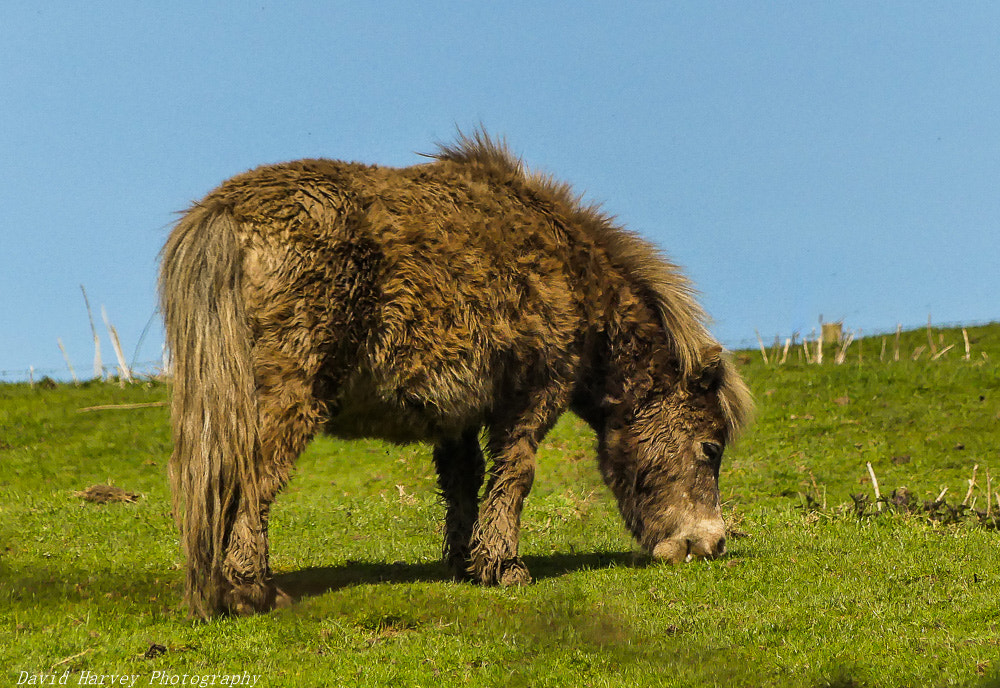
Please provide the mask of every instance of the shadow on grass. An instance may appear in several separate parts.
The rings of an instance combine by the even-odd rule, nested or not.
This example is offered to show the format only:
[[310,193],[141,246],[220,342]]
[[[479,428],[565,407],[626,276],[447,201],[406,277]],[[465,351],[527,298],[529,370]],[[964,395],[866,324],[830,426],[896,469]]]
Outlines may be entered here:
[[[296,599],[319,595],[355,585],[386,583],[441,582],[453,580],[444,563],[407,563],[403,562],[385,563],[349,561],[341,566],[311,567],[275,576],[275,584]],[[574,572],[619,567],[639,567],[648,564],[648,559],[632,552],[601,552],[597,553],[562,554],[523,557],[535,581],[558,577]]]
[[[60,567],[58,560],[47,560],[42,564],[24,568],[10,567],[0,585],[0,592],[7,591],[13,603],[31,598],[33,605],[58,604],[64,601],[77,602],[93,599],[116,599],[149,600],[163,604],[164,600],[181,599],[184,577],[161,570],[157,571],[81,569],[75,566]],[[386,583],[449,582],[453,580],[446,566],[440,561],[424,563],[349,561],[341,565],[309,567],[275,575],[276,585],[297,600],[320,595],[354,586]],[[536,583],[583,571],[617,568],[643,568],[660,565],[645,555],[632,551],[613,551],[609,552],[563,553],[522,557]],[[732,560],[738,564],[746,557],[738,553]]]

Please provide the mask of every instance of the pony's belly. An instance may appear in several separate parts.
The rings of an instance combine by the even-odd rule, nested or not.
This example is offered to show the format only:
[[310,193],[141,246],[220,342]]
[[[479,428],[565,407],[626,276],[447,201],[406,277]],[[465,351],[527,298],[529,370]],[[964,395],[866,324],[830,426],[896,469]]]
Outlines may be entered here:
[[435,442],[441,439],[455,437],[467,428],[481,424],[483,415],[470,408],[444,408],[434,400],[401,391],[390,395],[380,395],[370,388],[353,386],[340,394],[328,404],[329,417],[323,430],[328,434],[346,439],[375,438],[401,444],[420,442]]
[[434,426],[421,414],[388,405],[365,404],[337,408],[335,414],[330,416],[324,427],[325,434],[345,439],[375,438],[399,444],[434,441],[439,433],[434,432]]

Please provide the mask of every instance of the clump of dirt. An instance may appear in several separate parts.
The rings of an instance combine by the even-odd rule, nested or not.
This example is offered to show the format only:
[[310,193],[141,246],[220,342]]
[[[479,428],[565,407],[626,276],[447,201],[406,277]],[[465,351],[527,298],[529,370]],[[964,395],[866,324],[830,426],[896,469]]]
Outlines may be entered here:
[[866,494],[852,494],[855,515],[859,518],[873,517],[884,513],[898,513],[923,517],[930,521],[955,524],[971,520],[988,529],[1000,530],[1000,509],[987,511],[976,509],[965,503],[951,504],[942,496],[934,500],[919,500],[905,487],[894,489],[890,495],[873,500]]
[[163,645],[154,642],[150,644],[149,648],[144,653],[143,657],[147,659],[154,659],[161,656],[167,652],[167,647]]
[[127,491],[120,487],[109,485],[93,485],[82,491],[74,492],[74,496],[80,497],[86,501],[99,504],[112,503],[135,503],[139,498],[139,494]]

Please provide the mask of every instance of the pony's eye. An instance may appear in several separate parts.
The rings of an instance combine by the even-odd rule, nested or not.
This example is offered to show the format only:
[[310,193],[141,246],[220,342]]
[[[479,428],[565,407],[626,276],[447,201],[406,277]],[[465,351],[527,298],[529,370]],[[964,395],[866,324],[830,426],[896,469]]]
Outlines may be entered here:
[[723,451],[723,447],[720,443],[714,442],[702,442],[702,449],[708,461],[714,466],[718,467],[721,463]]

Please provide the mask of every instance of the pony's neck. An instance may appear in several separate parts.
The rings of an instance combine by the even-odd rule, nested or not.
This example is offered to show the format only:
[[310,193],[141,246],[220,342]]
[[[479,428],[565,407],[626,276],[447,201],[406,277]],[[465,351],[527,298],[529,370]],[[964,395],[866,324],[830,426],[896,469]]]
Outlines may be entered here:
[[677,359],[673,356],[661,324],[649,317],[643,318],[640,314],[630,313],[624,316],[610,318],[607,326],[596,339],[591,354],[591,365],[587,366],[588,373],[582,378],[574,394],[572,410],[600,433],[611,416],[620,414],[623,409],[634,408],[651,390],[672,388],[678,384],[681,376]]

